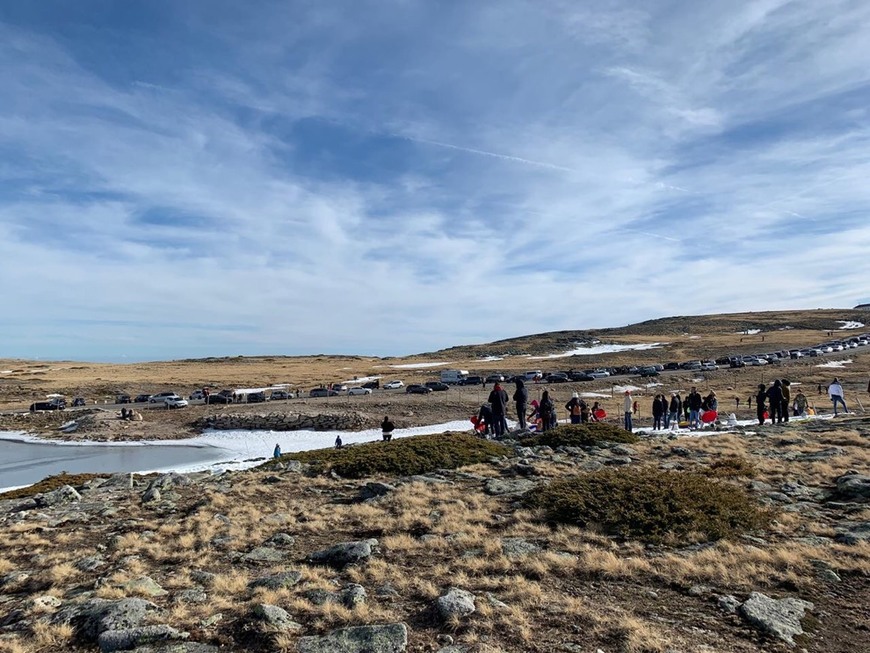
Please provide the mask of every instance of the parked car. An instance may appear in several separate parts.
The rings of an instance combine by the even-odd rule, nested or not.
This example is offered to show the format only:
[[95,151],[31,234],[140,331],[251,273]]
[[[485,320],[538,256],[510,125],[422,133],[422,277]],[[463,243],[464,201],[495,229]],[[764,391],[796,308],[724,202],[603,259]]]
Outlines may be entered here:
[[760,366],[767,365],[768,361],[764,358],[752,357],[744,357],[744,361],[747,366]]
[[432,392],[432,389],[424,385],[412,384],[406,387],[406,394],[428,394]]
[[247,403],[261,403],[266,401],[266,397],[265,392],[259,392],[247,393],[247,400],[246,398]]
[[151,395],[147,394],[140,394],[135,397],[134,402],[135,403],[147,403],[150,399]]
[[475,375],[473,376],[469,376],[464,379],[459,385],[481,385],[484,381],[483,377]]
[[543,378],[543,374],[541,370],[531,370],[525,372],[524,375],[525,380],[531,381]]
[[348,389],[348,385],[345,383],[333,383],[332,385],[332,389],[339,393],[346,392]]
[[504,381],[504,376],[501,374],[495,373],[488,375],[485,379],[486,383],[500,383]]
[[680,364],[676,362],[669,362],[664,365],[666,370],[676,370],[680,369]]
[[73,399],[72,406],[74,407],[85,406],[86,404],[86,400],[82,397],[76,397]]
[[188,398],[191,400],[197,400],[204,399],[204,393],[201,389],[193,391]]
[[123,404],[132,403],[130,395],[125,394],[121,394],[116,396],[116,400],[115,403],[119,404]]
[[338,396],[337,392],[333,390],[325,388],[315,388],[309,391],[309,398]]
[[702,363],[702,370],[707,371],[714,371],[719,369],[718,365],[713,361],[706,361]]
[[438,381],[427,381],[424,385],[434,391],[445,391],[449,390],[449,385],[445,383]]
[[178,395],[174,392],[163,392],[151,396],[148,401],[151,403],[163,403],[166,399],[178,397]]
[[570,380],[567,374],[562,372],[554,372],[547,375],[546,380],[547,383],[565,383]]
[[271,392],[269,399],[273,401],[278,400],[286,400],[292,397],[287,391],[281,390],[275,390]]
[[49,400],[34,402],[29,409],[32,412],[43,410],[45,411],[58,410],[62,410],[66,408],[66,401],[62,398],[53,398]]
[[349,396],[360,395],[368,395],[372,394],[372,389],[364,386],[362,387],[352,387],[348,389],[347,393]]
[[389,382],[384,385],[384,389],[398,389],[404,387],[405,384],[400,380],[394,380]]
[[569,378],[573,381],[592,381],[595,377],[585,372],[569,372]]
[[361,388],[368,389],[379,389],[380,387],[380,381],[378,380],[375,380],[364,383]]
[[659,375],[659,371],[653,366],[647,366],[640,368],[640,373],[641,377],[655,377]]
[[180,397],[177,396],[173,397],[169,397],[164,400],[164,405],[166,408],[173,409],[187,407],[188,405],[188,401]]
[[216,394],[210,394],[205,401],[206,404],[229,404],[233,403],[232,395]]

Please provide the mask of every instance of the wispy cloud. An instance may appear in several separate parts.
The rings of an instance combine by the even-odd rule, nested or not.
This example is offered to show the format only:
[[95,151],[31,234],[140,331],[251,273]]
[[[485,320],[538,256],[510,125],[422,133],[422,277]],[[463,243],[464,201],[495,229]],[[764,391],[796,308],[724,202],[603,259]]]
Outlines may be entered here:
[[247,4],[195,1],[106,14],[83,0],[61,25],[25,2],[0,8],[0,268],[4,355],[143,358],[263,352],[400,353],[551,329],[605,326],[676,313],[852,304],[867,299],[870,120],[870,6],[857,0],[678,3],[618,1],[592,9],[561,0],[465,3],[447,10],[416,2],[319,4],[260,1]]

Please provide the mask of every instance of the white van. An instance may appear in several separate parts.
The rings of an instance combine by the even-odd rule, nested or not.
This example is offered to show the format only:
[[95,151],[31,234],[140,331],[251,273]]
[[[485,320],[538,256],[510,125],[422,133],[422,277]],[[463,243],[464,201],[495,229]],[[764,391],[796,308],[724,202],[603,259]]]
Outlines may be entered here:
[[447,384],[460,384],[469,376],[469,372],[465,370],[442,370],[440,376],[440,382]]

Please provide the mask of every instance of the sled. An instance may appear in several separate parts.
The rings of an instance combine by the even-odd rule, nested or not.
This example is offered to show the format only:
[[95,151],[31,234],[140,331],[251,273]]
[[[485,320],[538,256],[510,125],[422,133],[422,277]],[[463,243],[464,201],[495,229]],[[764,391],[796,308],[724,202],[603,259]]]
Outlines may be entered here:
[[706,424],[709,424],[713,422],[717,419],[718,415],[717,411],[712,410],[708,410],[701,415],[701,421]]
[[599,409],[593,412],[593,416],[598,420],[602,420],[602,419],[606,418],[607,414],[605,410],[601,409]]

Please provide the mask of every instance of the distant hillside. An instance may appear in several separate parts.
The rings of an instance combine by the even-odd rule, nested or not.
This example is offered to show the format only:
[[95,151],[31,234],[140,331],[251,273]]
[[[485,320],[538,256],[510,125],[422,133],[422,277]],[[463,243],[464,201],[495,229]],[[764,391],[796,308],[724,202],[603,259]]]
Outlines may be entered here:
[[544,355],[572,349],[576,344],[596,340],[608,341],[612,340],[623,341],[628,337],[635,337],[643,341],[672,338],[685,335],[731,335],[753,330],[765,332],[790,331],[838,331],[842,326],[841,321],[865,322],[869,319],[866,311],[851,309],[818,309],[810,310],[755,312],[693,316],[676,316],[656,319],[616,328],[560,331],[528,335],[481,344],[457,346],[420,355],[456,358],[466,358],[509,355]]

